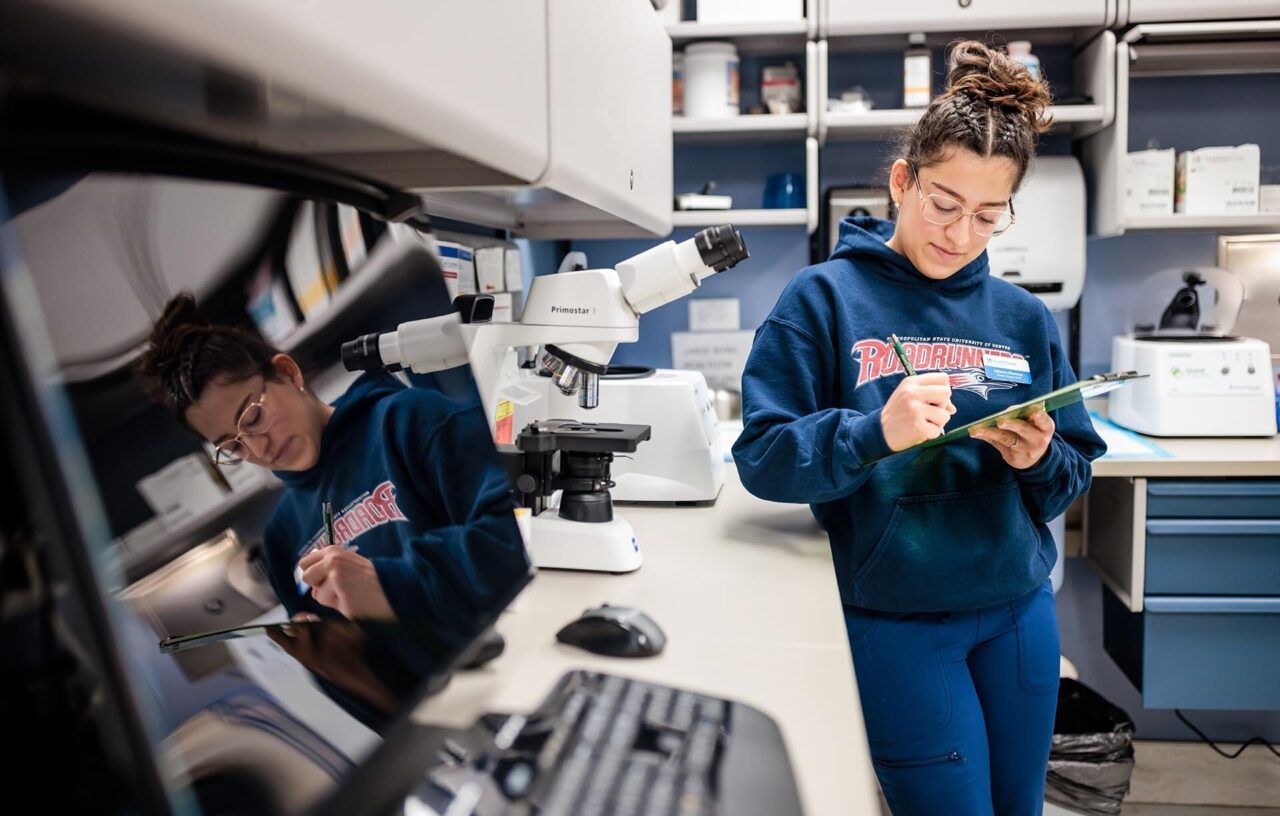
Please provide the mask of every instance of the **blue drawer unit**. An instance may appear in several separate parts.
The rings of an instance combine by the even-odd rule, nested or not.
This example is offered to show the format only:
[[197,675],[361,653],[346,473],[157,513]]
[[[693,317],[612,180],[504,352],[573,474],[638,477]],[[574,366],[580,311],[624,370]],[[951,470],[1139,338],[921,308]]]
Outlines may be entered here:
[[1146,524],[1146,576],[1145,591],[1147,595],[1167,595],[1280,596],[1280,517],[1272,518],[1183,519],[1149,519]]
[[1143,695],[1143,707],[1248,710],[1280,710],[1280,598],[1168,597],[1146,597],[1143,612],[1132,614],[1112,592],[1104,592],[1104,647]]
[[1147,484],[1147,518],[1193,518],[1202,519],[1261,518],[1280,519],[1280,480],[1254,480],[1236,479],[1204,480],[1152,479]]
[[1095,561],[1111,579],[1113,591],[1104,591],[1104,647],[1141,693],[1144,707],[1243,710],[1280,710],[1280,479],[1266,478],[1096,480],[1090,497],[1091,545],[1100,547]]

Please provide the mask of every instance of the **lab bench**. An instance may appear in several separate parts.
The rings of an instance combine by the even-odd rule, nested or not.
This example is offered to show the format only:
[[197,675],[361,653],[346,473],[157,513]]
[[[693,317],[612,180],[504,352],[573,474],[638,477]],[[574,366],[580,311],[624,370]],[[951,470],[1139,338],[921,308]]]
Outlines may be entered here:
[[[770,503],[751,496],[741,485],[735,468],[729,467],[720,498],[713,507],[618,507],[616,511],[633,525],[645,559],[642,569],[623,575],[543,570],[497,625],[507,642],[507,651],[483,671],[460,675],[413,715],[418,722],[464,727],[485,711],[531,711],[563,673],[577,668],[602,671],[732,699],[757,707],[775,719],[783,735],[806,814],[879,813],[878,799],[828,541],[806,506]],[[606,658],[555,643],[555,631],[587,609],[605,602],[636,607],[651,615],[669,637],[664,653],[652,658]]]
[[1094,483],[1085,503],[1083,552],[1104,582],[1104,648],[1141,692],[1147,708],[1280,709],[1280,438],[1259,439],[1149,439],[1168,455],[1148,458],[1100,459],[1093,464]]

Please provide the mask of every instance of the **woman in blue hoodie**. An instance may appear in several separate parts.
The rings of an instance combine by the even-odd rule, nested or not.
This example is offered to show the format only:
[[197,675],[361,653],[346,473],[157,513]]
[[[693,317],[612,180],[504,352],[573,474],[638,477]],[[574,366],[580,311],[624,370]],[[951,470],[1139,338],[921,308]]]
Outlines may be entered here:
[[[271,584],[290,616],[400,621],[466,640],[476,634],[477,621],[526,576],[530,567],[513,515],[507,480],[480,407],[453,401],[432,389],[408,388],[388,374],[363,374],[330,406],[309,390],[297,362],[251,334],[202,320],[190,295],[173,298],[156,324],[138,370],[148,391],[187,427],[215,446],[219,462],[242,462],[272,469],[288,488],[264,531],[264,558]],[[328,501],[333,509],[334,546],[327,546],[322,507]]]
[[[829,535],[875,770],[894,814],[1040,814],[1056,702],[1060,645],[1048,575],[1058,555],[1047,525],[1090,487],[1091,461],[1105,451],[1082,405],[1005,423],[953,444],[895,455],[944,431],[1074,381],[1053,317],[1036,297],[989,274],[985,245],[1016,222],[1012,198],[1032,159],[1050,97],[1046,85],[1012,60],[974,41],[955,45],[948,85],[905,138],[888,183],[898,219],[846,218],[832,259],[799,272],[759,330],[744,373],[744,430],[733,451],[743,483],[753,494],[769,500],[808,503]],[[917,375],[907,376],[888,337],[899,336]]]

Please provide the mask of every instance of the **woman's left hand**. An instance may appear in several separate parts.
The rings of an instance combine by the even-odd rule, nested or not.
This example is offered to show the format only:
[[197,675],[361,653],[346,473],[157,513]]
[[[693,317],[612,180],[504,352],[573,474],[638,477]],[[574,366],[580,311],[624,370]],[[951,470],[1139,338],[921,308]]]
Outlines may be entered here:
[[970,436],[987,442],[997,449],[1008,465],[1019,470],[1030,468],[1041,461],[1051,443],[1056,425],[1046,411],[1038,410],[1025,420],[1011,419],[1001,420],[995,428],[977,428],[970,431]]

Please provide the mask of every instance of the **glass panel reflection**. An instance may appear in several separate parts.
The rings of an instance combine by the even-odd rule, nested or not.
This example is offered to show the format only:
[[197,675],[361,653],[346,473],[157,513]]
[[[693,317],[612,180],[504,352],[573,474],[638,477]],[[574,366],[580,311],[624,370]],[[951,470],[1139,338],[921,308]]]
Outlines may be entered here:
[[341,341],[450,311],[452,303],[429,236],[326,201],[308,201],[248,187],[153,178],[92,176],[53,191],[14,219],[94,477],[94,488],[115,537],[99,556],[114,569],[100,591],[111,600],[112,649],[120,656],[174,806],[206,813],[294,813],[312,807],[366,760],[392,726],[454,671],[485,662],[502,650],[492,623],[530,578],[531,568],[514,517],[507,479],[470,377],[453,374],[403,378],[384,373],[347,374],[338,363]]

